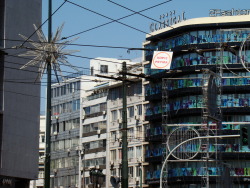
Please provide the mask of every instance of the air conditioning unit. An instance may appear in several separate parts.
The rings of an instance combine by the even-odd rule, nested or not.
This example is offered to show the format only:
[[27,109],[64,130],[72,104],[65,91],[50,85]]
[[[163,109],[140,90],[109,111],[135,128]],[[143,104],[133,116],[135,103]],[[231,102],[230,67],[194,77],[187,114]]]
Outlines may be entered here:
[[128,174],[128,179],[132,180],[130,179],[132,179],[132,175],[130,174]]
[[140,120],[140,116],[139,115],[135,115],[135,120]]
[[99,128],[97,131],[98,136],[99,135],[101,134],[101,130]]
[[119,158],[117,161],[118,164],[121,164],[122,162],[121,158],[120,160]]
[[55,136],[59,135],[58,134],[58,132],[56,131],[52,134]]
[[137,160],[137,162],[142,162],[143,161],[142,157],[138,157]]
[[54,174],[57,174],[58,170],[56,169],[53,170]]

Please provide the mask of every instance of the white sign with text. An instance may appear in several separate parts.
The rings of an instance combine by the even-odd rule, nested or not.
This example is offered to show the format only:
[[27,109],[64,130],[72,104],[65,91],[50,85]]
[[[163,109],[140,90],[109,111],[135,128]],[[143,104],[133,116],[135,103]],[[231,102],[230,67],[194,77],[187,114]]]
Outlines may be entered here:
[[170,69],[172,60],[173,52],[167,51],[154,51],[151,67],[151,69]]

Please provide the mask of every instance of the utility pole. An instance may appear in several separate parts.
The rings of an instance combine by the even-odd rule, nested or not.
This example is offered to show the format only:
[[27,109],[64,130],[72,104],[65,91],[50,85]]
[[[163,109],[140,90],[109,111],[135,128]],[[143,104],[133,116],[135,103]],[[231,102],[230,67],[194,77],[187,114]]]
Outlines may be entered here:
[[122,67],[122,71],[119,73],[123,75],[124,76],[116,78],[112,76],[97,75],[95,76],[99,77],[116,80],[118,81],[122,81],[122,86],[123,100],[122,119],[122,130],[121,128],[122,134],[122,160],[121,179],[121,187],[124,188],[128,188],[128,157],[127,148],[128,144],[127,139],[127,94],[126,96],[127,90],[127,82],[132,82],[133,84],[133,81],[128,80],[126,76],[128,74],[127,71],[126,62],[123,62]]
[[127,94],[126,96],[127,91],[126,86],[127,88],[126,79],[126,73],[127,71],[126,62],[123,62],[122,69],[123,74],[122,81],[123,79],[122,88],[123,100],[122,119],[122,167],[121,178],[121,182],[122,188],[128,188],[128,157],[127,148],[128,144],[127,139]]
[[[51,142],[50,144],[51,138],[50,140],[51,132],[51,55],[49,55],[46,60],[47,64],[47,96],[46,115],[46,151],[45,160],[45,173],[44,188],[50,188],[50,160],[51,154],[50,156],[51,150],[51,146],[50,148]],[[51,18],[52,12],[52,0],[48,0],[48,43],[52,42],[51,41],[52,35],[52,16]]]

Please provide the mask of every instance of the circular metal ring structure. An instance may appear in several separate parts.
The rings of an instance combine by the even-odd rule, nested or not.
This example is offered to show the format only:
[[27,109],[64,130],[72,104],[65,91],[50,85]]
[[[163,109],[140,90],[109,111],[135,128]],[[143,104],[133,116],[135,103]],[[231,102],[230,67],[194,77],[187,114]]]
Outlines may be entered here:
[[[191,127],[176,127],[169,135],[167,141],[167,147],[169,151],[173,151],[171,150],[176,147],[176,146],[184,141],[185,141],[192,138],[198,137],[200,136],[199,132],[195,129]],[[199,153],[201,145],[201,140],[199,139],[195,140],[193,140],[186,143],[181,146],[172,153],[172,156],[178,160],[188,160],[192,159]]]
[[239,54],[241,63],[245,69],[249,72],[250,72],[249,68],[248,67],[248,63],[250,63],[250,62],[248,62],[246,58],[247,56],[248,51],[250,51],[250,34],[248,34],[247,38],[242,42],[240,47]]

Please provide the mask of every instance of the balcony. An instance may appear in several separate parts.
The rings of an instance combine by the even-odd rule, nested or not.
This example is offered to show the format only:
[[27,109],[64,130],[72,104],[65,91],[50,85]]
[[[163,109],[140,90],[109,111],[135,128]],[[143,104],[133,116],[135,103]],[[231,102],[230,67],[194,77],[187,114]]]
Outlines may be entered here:
[[159,141],[162,141],[162,136],[163,130],[162,132],[162,127],[154,127],[156,128],[151,128],[146,130],[145,140],[148,141],[157,141],[155,142]]
[[159,106],[152,107],[154,108],[149,108],[146,110],[145,119],[146,121],[150,121],[160,119],[161,121],[162,117],[162,107],[158,105]]
[[148,162],[161,162],[162,160],[163,151],[164,152],[166,152],[166,149],[161,147],[157,147],[153,149],[150,149],[146,150],[145,161]]
[[[206,175],[206,172],[205,168],[202,167],[198,168],[177,168],[169,169],[168,172],[168,185],[185,184],[200,184],[201,181],[201,177]],[[234,183],[250,181],[250,168],[231,168],[229,173],[231,178]],[[160,176],[160,170],[156,170],[154,171],[147,171],[146,174],[146,182],[150,185],[155,184],[159,184]],[[220,170],[220,168],[213,167],[209,167],[208,169],[209,173],[209,180],[211,183],[215,183],[218,176],[222,176],[224,172]]]

